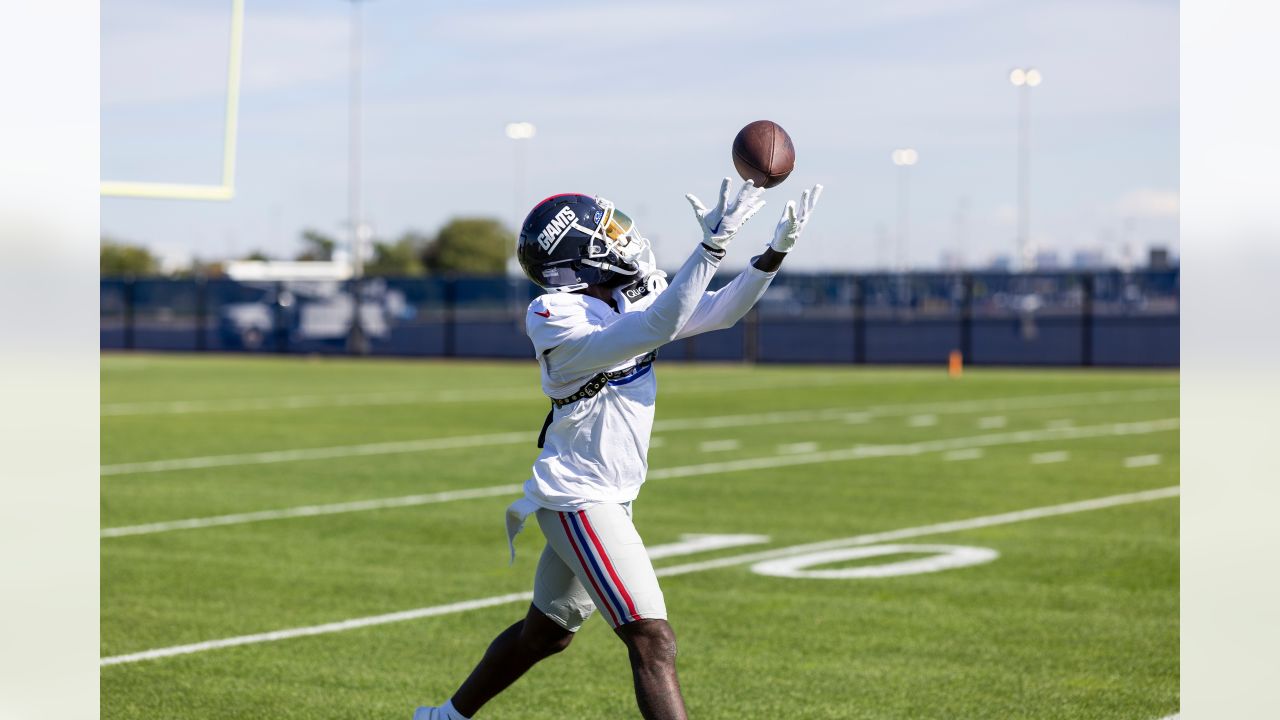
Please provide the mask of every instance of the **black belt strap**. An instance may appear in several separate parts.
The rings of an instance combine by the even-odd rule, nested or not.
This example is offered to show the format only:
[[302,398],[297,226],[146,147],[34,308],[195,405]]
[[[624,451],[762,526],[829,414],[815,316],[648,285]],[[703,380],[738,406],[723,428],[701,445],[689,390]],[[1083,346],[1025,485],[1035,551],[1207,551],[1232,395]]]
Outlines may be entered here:
[[610,381],[617,380],[637,373],[650,366],[656,358],[656,349],[641,357],[633,366],[616,371],[598,373],[574,393],[566,398],[551,398],[552,406],[545,419],[537,441],[537,448],[544,448],[546,433],[553,419],[554,410],[582,399],[593,397],[606,387]]

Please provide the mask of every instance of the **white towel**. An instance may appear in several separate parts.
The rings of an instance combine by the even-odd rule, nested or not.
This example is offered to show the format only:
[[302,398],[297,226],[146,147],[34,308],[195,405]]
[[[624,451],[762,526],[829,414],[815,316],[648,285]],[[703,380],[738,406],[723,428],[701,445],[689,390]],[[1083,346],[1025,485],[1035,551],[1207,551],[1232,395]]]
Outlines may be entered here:
[[510,552],[510,559],[509,564],[513,564],[516,554],[514,543],[515,537],[523,528],[528,516],[536,512],[540,507],[526,497],[522,497],[510,505],[506,510],[505,519],[507,536]]

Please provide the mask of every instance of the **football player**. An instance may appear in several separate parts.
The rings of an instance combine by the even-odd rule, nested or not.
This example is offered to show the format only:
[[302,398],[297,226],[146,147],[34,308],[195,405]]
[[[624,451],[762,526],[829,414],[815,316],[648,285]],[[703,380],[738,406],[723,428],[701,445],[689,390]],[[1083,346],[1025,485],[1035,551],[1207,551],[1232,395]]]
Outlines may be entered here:
[[534,577],[534,599],[525,617],[502,632],[452,698],[442,706],[417,708],[414,720],[466,720],[538,662],[567,648],[584,621],[598,609],[628,649],[640,713],[648,720],[681,720],[687,717],[676,673],[676,643],[654,569],[632,521],[632,505],[644,481],[657,387],[653,369],[657,348],[674,340],[733,326],[760,298],[803,231],[823,186],[804,191],[799,204],[788,202],[767,248],[727,286],[713,293],[706,290],[733,237],[764,204],[763,191],[748,181],[735,196],[725,177],[716,204],[710,209],[688,194],[703,237],[669,283],[655,267],[650,245],[627,215],[606,200],[578,194],[553,195],[535,206],[522,225],[516,254],[527,276],[547,292],[530,303],[525,324],[541,368],[541,384],[552,405],[538,441],[542,450],[525,485],[525,495],[507,510],[508,539],[512,542],[529,515],[534,516],[547,540]]

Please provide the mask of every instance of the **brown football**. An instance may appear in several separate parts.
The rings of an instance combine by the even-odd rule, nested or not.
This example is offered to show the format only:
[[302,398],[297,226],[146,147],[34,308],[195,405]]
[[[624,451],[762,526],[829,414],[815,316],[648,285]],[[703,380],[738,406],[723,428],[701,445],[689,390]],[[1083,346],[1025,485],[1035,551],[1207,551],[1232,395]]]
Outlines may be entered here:
[[760,120],[751,123],[742,128],[734,139],[732,150],[733,163],[743,180],[750,179],[759,187],[769,188],[781,184],[794,169],[795,151],[791,138],[785,130],[776,123],[766,120]]

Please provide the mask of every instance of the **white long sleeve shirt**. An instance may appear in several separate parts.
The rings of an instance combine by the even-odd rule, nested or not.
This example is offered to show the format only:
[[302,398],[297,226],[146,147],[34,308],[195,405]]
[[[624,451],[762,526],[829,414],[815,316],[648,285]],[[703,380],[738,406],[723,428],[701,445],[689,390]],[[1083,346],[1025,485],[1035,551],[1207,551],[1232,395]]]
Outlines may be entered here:
[[[776,274],[750,267],[716,293],[706,289],[720,261],[700,245],[663,291],[645,294],[613,292],[618,311],[600,299],[577,293],[555,293],[539,296],[529,305],[525,329],[532,341],[541,367],[542,390],[551,398],[568,398],[599,373],[633,369],[641,357],[672,340],[732,326],[757,302]],[[531,478],[525,483],[526,497],[540,507],[566,512],[599,503],[624,503],[635,499],[644,480],[658,383],[650,364],[608,383],[599,393],[554,410],[541,453],[533,465]]]

